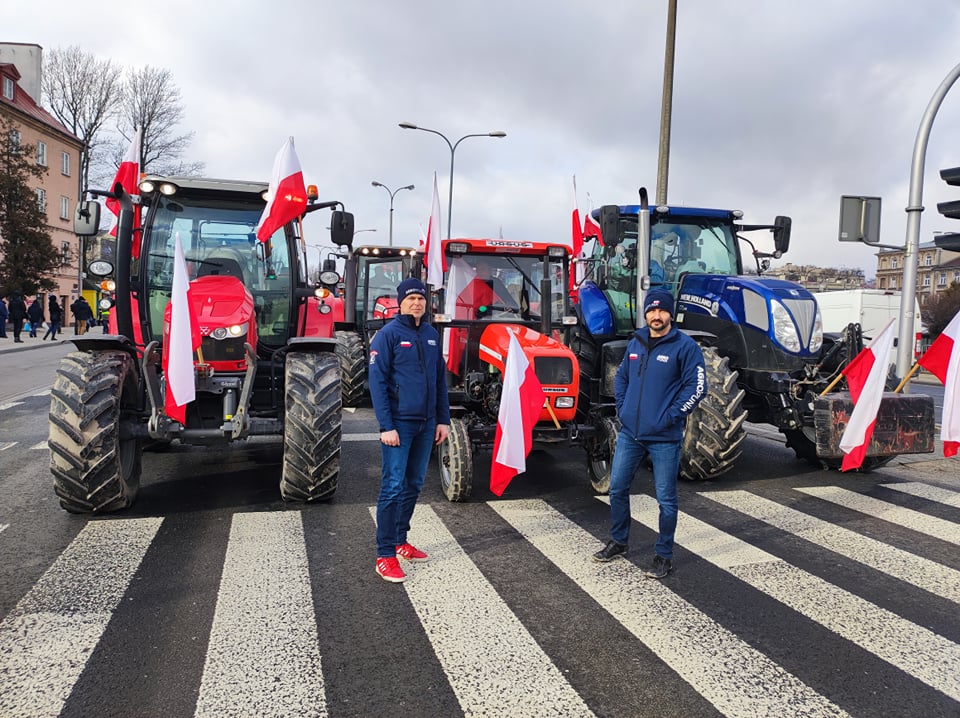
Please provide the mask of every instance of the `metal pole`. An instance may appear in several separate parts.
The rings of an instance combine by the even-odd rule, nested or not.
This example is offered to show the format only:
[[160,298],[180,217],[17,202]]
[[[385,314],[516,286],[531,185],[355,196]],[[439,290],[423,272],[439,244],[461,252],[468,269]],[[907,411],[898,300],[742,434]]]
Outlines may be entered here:
[[392,190],[387,186],[377,181],[372,181],[371,184],[375,187],[383,187],[388,193],[390,198],[389,219],[389,229],[388,246],[393,246],[393,213],[394,209],[393,205],[395,195],[402,190],[414,190],[414,185],[410,185],[399,187],[395,190]]
[[393,242],[392,240],[393,236],[393,211],[394,213],[393,200],[394,196],[391,192],[390,199],[389,219],[388,242],[388,246],[393,247]]
[[667,204],[668,175],[672,113],[672,103],[677,7],[677,0],[669,0],[668,7],[667,28],[665,50],[659,147],[656,204],[661,205]]
[[907,220],[903,283],[901,291],[900,318],[896,370],[898,377],[905,377],[912,366],[914,339],[914,310],[916,302],[916,284],[918,269],[918,253],[922,204],[924,164],[929,135],[934,119],[945,96],[960,74],[960,65],[956,65],[941,83],[928,104],[917,132],[912,160],[909,193],[909,202],[906,208]]

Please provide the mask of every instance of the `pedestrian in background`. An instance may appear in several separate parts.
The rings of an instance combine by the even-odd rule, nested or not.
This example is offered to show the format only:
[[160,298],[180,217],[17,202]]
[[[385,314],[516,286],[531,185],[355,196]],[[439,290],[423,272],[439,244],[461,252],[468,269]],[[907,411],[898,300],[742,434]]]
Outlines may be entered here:
[[638,329],[630,340],[615,377],[615,400],[622,428],[618,436],[611,468],[609,499],[611,514],[610,539],[604,548],[594,554],[595,561],[606,562],[627,553],[631,519],[629,497],[630,487],[636,471],[648,456],[652,462],[655,491],[659,509],[659,533],[652,565],[643,573],[650,578],[664,578],[671,570],[678,511],[677,483],[685,420],[707,393],[706,375],[702,351],[695,341],[672,325],[674,307],[673,296],[667,290],[657,289],[647,293],[644,303],[645,327]]
[[48,338],[55,341],[57,333],[60,331],[63,314],[56,295],[49,295],[48,305],[49,327],[42,339],[45,340]]
[[30,323],[30,337],[36,338],[38,328],[42,327],[44,319],[44,314],[41,297],[37,295],[27,309],[27,313]]
[[407,537],[413,512],[422,487],[433,444],[441,444],[448,435],[450,418],[445,369],[439,335],[435,328],[423,321],[427,306],[427,289],[419,279],[407,278],[397,286],[399,313],[378,332],[371,343],[368,372],[371,398],[379,425],[382,458],[381,485],[377,508],[377,548],[376,573],[387,581],[396,583],[405,581],[406,576],[399,564],[398,557],[413,562],[428,560],[427,554],[410,544]]
[[23,343],[21,336],[24,319],[27,317],[27,308],[20,292],[15,290],[11,294],[9,298],[8,311],[10,320],[12,325],[14,340],[15,343]]
[[6,328],[8,320],[9,314],[4,295],[0,295],[0,338],[7,338]]

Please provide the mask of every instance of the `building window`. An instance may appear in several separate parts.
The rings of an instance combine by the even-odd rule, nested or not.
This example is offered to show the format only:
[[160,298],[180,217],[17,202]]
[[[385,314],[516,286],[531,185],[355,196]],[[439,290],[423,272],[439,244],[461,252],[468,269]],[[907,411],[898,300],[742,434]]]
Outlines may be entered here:
[[69,265],[72,259],[71,254],[71,250],[70,243],[64,240],[61,244],[61,258],[60,256],[61,265],[64,266]]
[[38,206],[41,212],[45,213],[47,209],[46,190],[42,188],[38,188],[36,191]]
[[885,289],[886,287],[886,279],[884,278],[880,278],[879,281],[879,289]]
[[953,281],[956,282],[960,282],[960,271],[955,271],[953,277]]
[[929,274],[923,277],[923,286],[926,287],[930,287],[931,285],[931,278]]
[[892,258],[892,269],[897,269],[898,267],[898,258]]
[[70,176],[71,170],[71,158],[69,153],[64,151],[61,155],[61,173],[65,176]]
[[890,278],[890,289],[896,289],[897,281],[896,283],[896,278],[895,276]]
[[4,76],[3,78],[2,87],[3,96],[10,100],[14,100],[14,94],[15,84],[12,78]]
[[60,196],[60,218],[64,220],[70,220],[70,198],[66,196]]
[[938,286],[942,286],[940,287],[946,286],[946,273],[942,271],[939,275],[938,280]]
[[13,129],[15,130],[11,130],[8,136],[11,150],[14,154],[18,153],[21,143],[21,133],[17,130]]
[[43,167],[47,167],[47,148],[46,144],[42,141],[38,141],[36,146],[37,154],[37,164]]
[[928,267],[932,265],[932,255],[928,254],[924,256],[924,266],[928,266]]

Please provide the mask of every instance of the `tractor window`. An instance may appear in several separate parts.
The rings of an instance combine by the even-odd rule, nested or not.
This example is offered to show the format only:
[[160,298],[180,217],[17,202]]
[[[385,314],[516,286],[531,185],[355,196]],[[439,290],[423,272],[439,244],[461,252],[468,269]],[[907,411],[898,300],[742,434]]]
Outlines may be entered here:
[[402,256],[382,260],[370,261],[365,264],[366,276],[366,282],[357,288],[357,314],[364,314],[367,319],[387,319],[398,313],[399,307],[397,300],[397,286],[404,277],[403,260]]
[[656,224],[651,228],[651,281],[658,284],[658,274],[664,278],[660,280],[670,291],[676,291],[683,276],[689,273],[700,273],[730,275],[737,275],[736,246],[729,225],[718,223],[704,223],[694,224],[665,222]]
[[[446,288],[444,312],[456,319],[482,320],[487,321],[509,319],[539,319],[541,302],[540,291],[540,280],[543,275],[542,258],[534,256],[466,255],[450,259]],[[562,310],[563,267],[558,263],[554,274],[561,278],[551,280],[560,288],[555,291],[560,297],[560,305]]]

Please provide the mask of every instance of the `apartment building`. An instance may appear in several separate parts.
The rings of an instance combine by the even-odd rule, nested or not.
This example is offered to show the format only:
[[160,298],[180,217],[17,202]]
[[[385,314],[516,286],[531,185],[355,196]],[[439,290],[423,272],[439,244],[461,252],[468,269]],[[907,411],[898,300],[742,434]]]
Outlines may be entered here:
[[[918,265],[916,295],[922,307],[939,293],[943,292],[954,282],[960,283],[960,253],[939,248],[932,242],[920,244],[918,250]],[[899,290],[902,288],[905,253],[904,249],[881,249],[877,255],[877,266],[876,285],[877,289]]]
[[[36,163],[48,169],[45,175],[36,179],[37,202],[46,216],[46,224],[53,243],[60,253],[60,265],[51,278],[56,284],[55,292],[66,312],[81,290],[80,240],[73,232],[73,211],[80,194],[79,179],[81,140],[39,105],[39,91],[42,68],[42,48],[37,45],[14,43],[0,43],[0,112],[12,125],[20,144],[34,146]],[[64,327],[73,318],[64,316]]]

